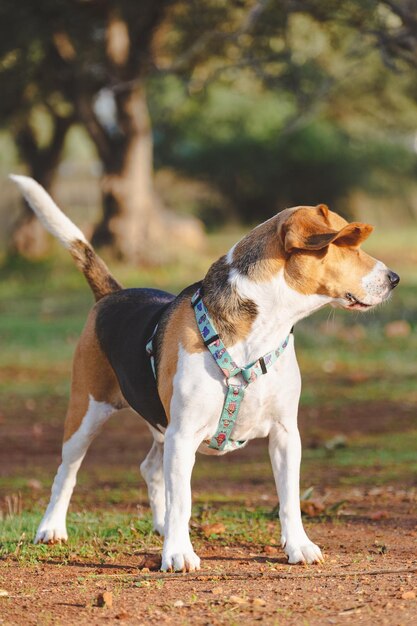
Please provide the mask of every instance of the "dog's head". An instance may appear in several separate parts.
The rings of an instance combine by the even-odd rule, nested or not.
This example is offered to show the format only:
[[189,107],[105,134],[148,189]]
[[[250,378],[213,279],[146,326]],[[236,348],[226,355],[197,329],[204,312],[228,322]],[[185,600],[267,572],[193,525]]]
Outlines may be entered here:
[[386,300],[399,281],[399,276],[390,270],[382,263],[360,249],[361,244],[372,233],[373,227],[367,224],[357,222],[349,223],[322,204],[315,207],[299,207],[285,210],[280,214],[279,227],[279,236],[285,258],[285,279],[289,286],[303,294],[319,294],[330,298],[329,304],[347,309],[366,310]]

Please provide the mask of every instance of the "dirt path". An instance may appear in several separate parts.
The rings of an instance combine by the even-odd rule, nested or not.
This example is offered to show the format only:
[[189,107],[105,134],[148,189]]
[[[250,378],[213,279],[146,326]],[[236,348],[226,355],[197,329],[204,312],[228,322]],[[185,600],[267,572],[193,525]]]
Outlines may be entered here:
[[[51,559],[47,552],[32,564],[18,562],[19,552],[0,561],[0,587],[8,595],[0,595],[0,625],[87,624],[180,624],[207,625],[260,623],[283,625],[360,624],[417,625],[417,489],[411,485],[342,487],[337,471],[328,476],[323,462],[314,476],[309,476],[320,497],[330,504],[347,500],[337,517],[306,518],[306,525],[311,538],[323,547],[327,562],[321,566],[288,566],[278,543],[277,523],[271,521],[271,541],[266,543],[258,540],[254,529],[254,540],[224,541],[220,537],[209,540],[195,530],[196,548],[202,559],[202,571],[195,574],[160,574],[158,551],[145,552],[126,546],[126,551],[100,559],[81,557],[81,546],[65,560]],[[94,445],[83,467],[81,484],[74,497],[73,510],[114,508],[134,514],[137,501],[145,507],[145,493],[136,470],[150,443],[148,432],[133,416],[123,415],[119,422],[113,421]],[[17,420],[14,409],[4,410],[1,430],[0,503],[16,477],[20,480],[24,509],[46,504],[51,481],[59,459],[59,444],[62,428],[61,420],[45,421],[42,415],[64,411],[58,399],[52,408],[48,399],[45,404],[28,405]],[[219,467],[204,459],[197,463],[194,489],[196,499],[209,492],[221,494],[225,499],[212,505],[220,511],[234,504],[249,509],[259,506],[274,508],[276,498],[264,441],[253,443],[238,456],[228,455]],[[353,410],[354,419],[348,420],[350,407],[344,407],[336,420],[333,411],[304,409],[301,418],[304,442],[313,446],[324,437],[339,433],[343,422],[343,433],[391,431],[393,413],[403,428],[415,427],[415,417],[408,407],[375,404]],[[123,499],[117,504],[106,502],[106,489],[125,489],[123,477],[125,473],[140,485],[136,502]],[[111,606],[98,607],[97,597],[104,592],[110,592]],[[28,481],[35,476],[42,484],[34,489]]]
[[[326,563],[322,566],[288,566],[277,548],[270,547],[267,554],[257,546],[236,545],[219,548],[207,542],[199,548],[204,568],[197,574],[161,574],[155,571],[159,559],[153,554],[138,554],[113,563],[91,563],[75,559],[66,564],[46,562],[30,567],[22,567],[12,562],[0,566],[0,577],[10,596],[0,598],[0,619],[3,624],[132,624],[252,624],[258,621],[267,624],[366,624],[409,625],[417,623],[417,564],[415,559],[417,536],[417,517],[397,523],[393,520],[376,523],[353,520],[315,525],[310,532],[325,547]],[[111,592],[112,606],[97,607],[97,597],[104,592]]]

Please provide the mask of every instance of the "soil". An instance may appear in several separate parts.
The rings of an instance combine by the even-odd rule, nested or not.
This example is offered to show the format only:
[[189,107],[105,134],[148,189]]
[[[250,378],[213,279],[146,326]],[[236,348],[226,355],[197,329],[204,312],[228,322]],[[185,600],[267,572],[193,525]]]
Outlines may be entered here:
[[[0,563],[0,586],[8,595],[0,595],[0,624],[14,625],[73,624],[189,624],[202,625],[263,623],[280,625],[365,624],[386,624],[390,626],[417,624],[417,490],[412,486],[343,488],[333,472],[324,482],[322,469],[317,476],[319,493],[330,503],[345,499],[349,505],[336,517],[305,518],[305,526],[310,537],[324,549],[325,563],[319,566],[289,566],[271,531],[271,542],[268,546],[242,541],[223,545],[219,541],[200,539],[198,552],[202,560],[202,571],[188,574],[163,574],[159,572],[160,557],[157,552],[126,554],[103,564],[74,555],[65,563],[45,557],[43,561],[23,566],[11,557]],[[41,416],[52,409],[62,414],[65,405],[59,399],[52,405],[45,401],[31,403],[18,413],[14,402],[2,413],[0,478],[49,472],[52,478],[58,464],[62,424],[60,420],[44,422]],[[325,436],[340,433],[343,423],[343,434],[389,432],[401,419],[402,429],[413,426],[413,415],[408,406],[367,403],[366,407],[343,407],[335,421],[334,410],[303,408],[300,420],[304,444],[313,446]],[[227,468],[237,463],[254,469],[265,461],[265,441],[256,441],[240,452],[228,455],[220,461],[225,467],[223,479],[209,479],[200,471],[193,482],[195,494],[208,491],[226,493],[230,504],[234,498],[248,507],[275,505],[272,475],[260,484],[259,476],[246,471],[239,482],[228,477]],[[129,414],[109,424],[93,446],[83,466],[83,473],[95,473],[102,464],[128,470],[137,467],[150,445],[150,437],[145,426]],[[74,498],[74,507],[95,506],[94,493],[87,493],[81,488]],[[40,497],[25,495],[24,505],[28,507]],[[103,507],[103,494],[96,501]]]

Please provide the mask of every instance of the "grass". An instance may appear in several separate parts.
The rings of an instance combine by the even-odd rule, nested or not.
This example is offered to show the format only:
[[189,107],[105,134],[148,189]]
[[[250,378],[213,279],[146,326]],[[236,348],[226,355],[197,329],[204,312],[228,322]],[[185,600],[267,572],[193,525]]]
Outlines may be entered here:
[[[390,303],[367,315],[323,311],[296,326],[297,352],[303,376],[302,406],[307,411],[334,411],[334,427],[343,433],[347,408],[372,407],[372,403],[389,404],[393,412],[399,407],[409,407],[413,417],[417,403],[417,277],[415,273],[417,229],[405,232],[383,233],[371,237],[370,252],[389,263],[403,278]],[[80,331],[92,302],[90,291],[70,260],[60,250],[53,259],[35,264],[13,261],[0,268],[0,411],[30,424],[32,416],[47,428],[61,419],[67,401],[71,358]],[[117,467],[98,462],[87,474],[81,473],[69,518],[70,542],[64,546],[33,546],[30,542],[47,501],[52,472],[59,450],[46,468],[41,455],[31,468],[17,466],[9,471],[3,468],[0,480],[0,509],[3,513],[0,541],[0,556],[29,564],[48,559],[95,559],[100,563],[142,550],[158,550],[162,541],[151,533],[149,509],[142,510],[139,519],[132,503],[146,503],[146,495],[138,476],[137,465]],[[329,485],[366,488],[372,485],[411,485],[417,483],[417,419],[410,418],[405,429],[394,417],[391,431],[373,434],[349,433],[345,447],[330,449],[325,446],[326,435],[322,433],[319,444],[304,450],[302,473],[303,487]],[[262,485],[262,493],[273,493],[273,481],[266,450],[241,463],[198,458],[194,475],[196,490],[193,533],[195,543],[202,541],[201,526],[221,522],[226,530],[210,539],[223,543],[266,544],[279,533],[271,515],[274,501],[264,507],[252,506],[249,495],[239,487],[248,476],[253,485]],[[240,234],[228,233],[210,237],[208,247],[197,259],[184,257],[180,263],[162,268],[136,270],[110,262],[115,275],[127,286],[153,286],[177,292],[203,275],[210,262],[230,247]],[[14,493],[22,493],[23,511],[7,517],[1,498]],[[387,325],[398,320],[409,323],[410,332],[404,336],[390,336]],[[28,484],[28,476],[41,482],[40,490],[36,494]],[[221,487],[226,473],[229,488],[226,492]],[[3,428],[4,436],[3,447],[8,445],[7,428]],[[213,481],[211,490],[207,491],[207,475]]]

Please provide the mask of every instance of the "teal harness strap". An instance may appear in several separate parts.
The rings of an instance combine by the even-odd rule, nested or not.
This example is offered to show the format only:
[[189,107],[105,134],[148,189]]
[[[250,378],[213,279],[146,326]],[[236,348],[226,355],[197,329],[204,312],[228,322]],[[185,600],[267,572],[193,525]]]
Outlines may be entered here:
[[[202,299],[201,291],[199,288],[190,301],[194,309],[197,324],[205,345],[208,349],[225,376],[228,389],[217,430],[215,434],[210,441],[209,447],[220,451],[228,451],[237,449],[245,445],[247,441],[237,441],[229,439],[235,424],[244,395],[246,387],[260,376],[267,373],[268,369],[273,365],[288,345],[289,335],[278,348],[268,353],[256,361],[242,368],[235,363],[217,333]],[[229,379],[239,375],[244,379],[242,383],[231,383]]]

